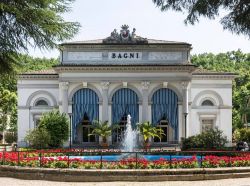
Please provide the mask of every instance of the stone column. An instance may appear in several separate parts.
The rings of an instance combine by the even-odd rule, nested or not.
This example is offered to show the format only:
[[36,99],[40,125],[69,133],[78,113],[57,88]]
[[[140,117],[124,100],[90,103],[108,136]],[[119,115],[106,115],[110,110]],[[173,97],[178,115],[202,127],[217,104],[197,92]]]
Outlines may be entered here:
[[142,103],[142,122],[147,121],[149,120],[148,115],[148,91],[150,84],[150,82],[145,81],[141,83],[142,87],[142,96],[143,96],[142,100],[143,98]]
[[62,106],[60,110],[60,111],[65,113],[68,114],[68,91],[69,83],[67,82],[61,82],[59,83],[60,93],[60,101],[59,101]]
[[186,82],[182,82],[183,98],[183,107],[184,123],[184,136],[185,138],[188,137],[188,122],[187,118],[189,109],[188,106],[189,101],[188,98],[188,88],[189,82],[185,81]]
[[109,120],[108,111],[108,91],[110,83],[108,82],[101,82],[102,92],[103,101],[102,106],[102,119],[103,123],[104,121],[108,121]]

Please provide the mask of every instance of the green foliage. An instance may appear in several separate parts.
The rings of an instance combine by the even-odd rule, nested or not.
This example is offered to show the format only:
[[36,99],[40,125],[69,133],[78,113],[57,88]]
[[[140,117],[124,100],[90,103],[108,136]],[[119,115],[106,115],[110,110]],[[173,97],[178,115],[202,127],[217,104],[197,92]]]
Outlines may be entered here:
[[144,142],[146,142],[146,144],[151,137],[153,138],[157,137],[155,138],[161,138],[162,135],[165,135],[163,130],[160,128],[158,128],[154,126],[147,121],[147,122],[142,123],[138,124],[139,130],[144,139]]
[[203,132],[200,134],[193,136],[191,136],[185,139],[183,139],[182,144],[182,150],[193,149],[197,148],[208,149],[206,150],[213,149],[220,149],[224,147],[227,142],[227,139],[224,135],[223,137],[223,132],[217,128],[213,129],[211,129],[205,132]]
[[[36,58],[26,55],[19,55],[21,66],[18,67],[18,69],[14,69],[14,72],[6,74],[1,74],[0,79],[0,110],[2,106],[3,107],[8,107],[7,110],[12,112],[8,115],[10,115],[10,131],[16,132],[17,128],[17,101],[15,97],[16,97],[17,85],[17,73],[23,73],[29,71],[35,71],[42,70],[51,69],[53,65],[55,65],[59,63],[58,59],[52,59],[54,58],[49,59],[43,58]],[[0,119],[0,123],[7,123],[6,122],[7,118],[5,114],[2,119],[1,117]],[[0,128],[4,128],[5,126],[4,127],[0,127]]]
[[7,132],[4,134],[5,142],[10,144],[14,142],[17,142],[17,133],[13,132]]
[[0,23],[0,52],[0,73],[2,73],[13,70],[19,63],[20,59],[18,54],[24,51],[28,52],[28,46],[35,47],[42,49],[51,49],[57,47],[57,43],[71,38],[77,33],[80,26],[79,23],[73,22],[68,22],[64,21],[62,14],[69,11],[69,6],[74,0],[29,0],[23,1],[9,0],[7,1],[0,1],[0,12],[1,16]]
[[43,114],[39,123],[39,124],[38,128],[47,130],[51,138],[49,145],[52,147],[57,147],[62,146],[64,141],[68,140],[69,134],[69,121],[65,113],[62,113],[62,114],[58,111],[57,110],[53,110],[53,111]]
[[106,143],[107,139],[107,137],[111,136],[112,132],[112,130],[115,130],[113,129],[120,127],[117,125],[113,125],[109,126],[108,121],[103,122],[99,121],[94,121],[92,125],[91,126],[92,130],[93,129],[91,134],[88,135],[97,135],[102,137],[103,143]]
[[15,93],[8,91],[10,90],[2,89],[0,87],[0,131],[2,131],[6,130],[7,126],[8,125],[14,127],[16,126],[11,122],[15,122],[16,121],[10,118],[15,117],[16,117],[16,111],[17,97]]
[[250,129],[248,128],[242,128],[240,129],[236,129],[233,134],[233,139],[237,142],[244,141],[250,143]]
[[244,34],[250,38],[250,6],[249,1],[243,0],[232,1],[206,0],[208,1],[200,0],[191,1],[169,0],[153,0],[157,7],[160,7],[161,11],[166,11],[170,9],[176,11],[180,11],[188,14],[185,20],[185,24],[194,24],[199,21],[199,17],[203,16],[210,19],[214,19],[219,16],[219,12],[223,9],[227,11],[227,14],[221,18],[220,23],[222,24],[223,28],[237,34]]
[[25,141],[27,141],[31,147],[39,149],[40,148],[47,148],[49,145],[51,141],[51,137],[49,133],[46,129],[42,128],[36,128],[32,130],[28,132],[28,133],[25,138]]

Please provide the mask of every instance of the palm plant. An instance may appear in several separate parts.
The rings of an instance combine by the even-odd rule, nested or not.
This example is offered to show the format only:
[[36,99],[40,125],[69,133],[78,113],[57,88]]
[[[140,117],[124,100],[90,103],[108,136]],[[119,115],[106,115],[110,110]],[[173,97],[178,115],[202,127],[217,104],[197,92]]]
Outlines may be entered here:
[[93,135],[97,135],[101,137],[102,137],[102,143],[105,144],[107,143],[107,137],[111,136],[112,132],[113,129],[114,131],[114,129],[119,127],[118,125],[114,125],[110,126],[108,123],[108,121],[100,122],[102,121],[94,121],[92,125],[91,124],[92,131],[90,135],[89,133],[89,136]]
[[154,126],[147,121],[138,125],[140,133],[142,134],[144,141],[146,144],[149,143],[149,139],[152,138],[156,138],[154,137],[161,139],[162,135],[165,135],[163,130],[160,128],[158,128]]

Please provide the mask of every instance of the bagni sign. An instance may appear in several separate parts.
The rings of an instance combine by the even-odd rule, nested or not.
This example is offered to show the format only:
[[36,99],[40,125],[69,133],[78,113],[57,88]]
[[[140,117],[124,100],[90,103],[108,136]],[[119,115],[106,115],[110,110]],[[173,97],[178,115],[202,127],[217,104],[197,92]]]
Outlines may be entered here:
[[111,60],[141,60],[142,58],[142,52],[109,52],[108,58]]

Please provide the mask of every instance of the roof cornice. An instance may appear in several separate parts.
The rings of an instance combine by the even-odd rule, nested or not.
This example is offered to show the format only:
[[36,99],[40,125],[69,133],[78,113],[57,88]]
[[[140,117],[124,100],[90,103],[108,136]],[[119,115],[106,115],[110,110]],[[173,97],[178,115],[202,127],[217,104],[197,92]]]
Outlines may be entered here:
[[191,73],[197,68],[193,65],[170,65],[166,66],[158,65],[153,66],[149,65],[145,66],[139,65],[120,65],[114,66],[116,65],[108,66],[98,66],[94,65],[96,66],[55,66],[54,68],[57,73],[70,72],[122,72],[120,73],[127,72],[125,73],[132,72],[186,72]]

